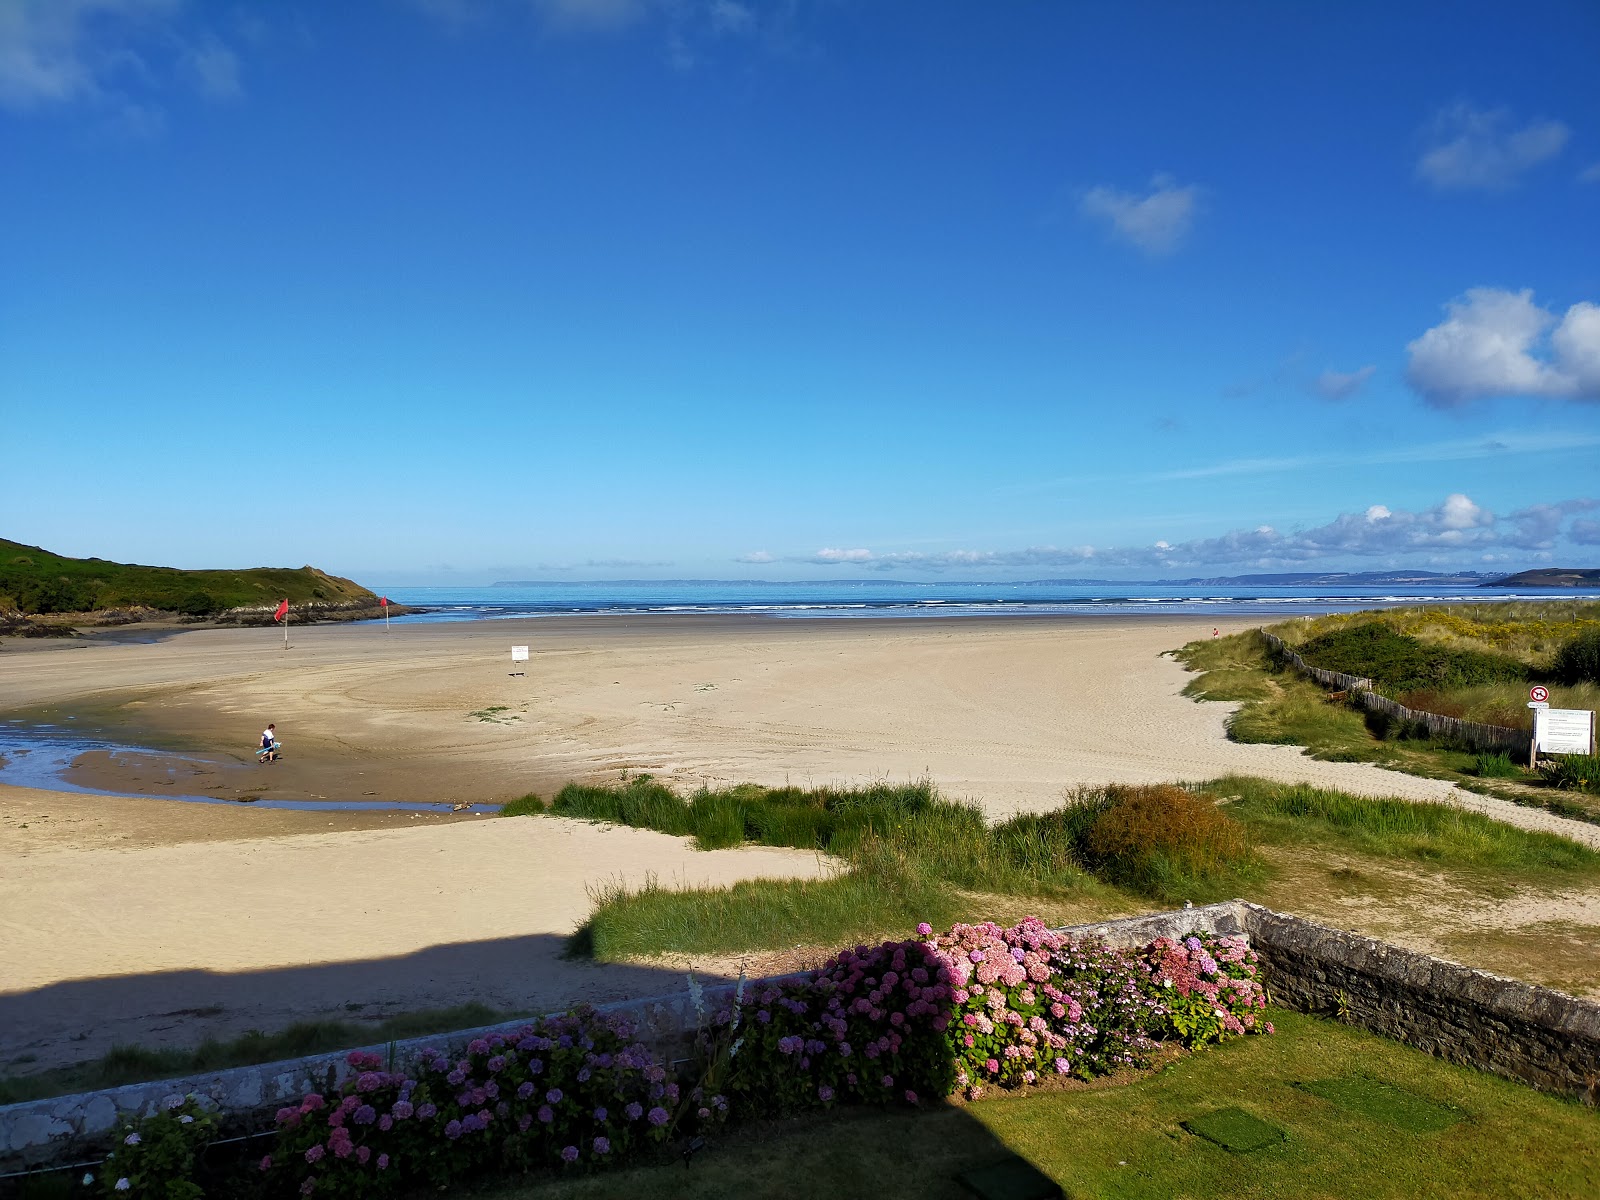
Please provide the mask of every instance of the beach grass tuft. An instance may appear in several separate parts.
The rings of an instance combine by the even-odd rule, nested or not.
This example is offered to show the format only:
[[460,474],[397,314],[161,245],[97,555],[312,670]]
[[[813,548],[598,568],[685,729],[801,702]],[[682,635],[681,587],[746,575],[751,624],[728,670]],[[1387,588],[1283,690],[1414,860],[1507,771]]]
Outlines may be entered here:
[[1243,777],[1226,777],[1201,786],[1201,791],[1225,799],[1224,811],[1263,841],[1314,843],[1320,846],[1341,846],[1367,855],[1518,876],[1600,876],[1600,852],[1555,834],[1524,829],[1452,805],[1360,796],[1299,784],[1290,784]]

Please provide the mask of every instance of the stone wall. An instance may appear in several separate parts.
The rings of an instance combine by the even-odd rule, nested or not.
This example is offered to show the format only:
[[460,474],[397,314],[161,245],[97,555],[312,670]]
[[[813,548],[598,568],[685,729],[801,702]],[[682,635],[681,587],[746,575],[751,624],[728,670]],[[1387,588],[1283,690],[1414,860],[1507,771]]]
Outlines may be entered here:
[[[1600,1006],[1238,901],[1070,928],[1064,932],[1121,946],[1143,945],[1161,936],[1179,938],[1195,930],[1246,935],[1264,962],[1272,1003],[1341,1019],[1448,1059],[1556,1092],[1595,1100],[1596,1079],[1600,1079]],[[299,1100],[307,1090],[335,1090],[350,1075],[344,1052],[0,1107],[0,1175],[37,1166],[98,1161],[123,1119],[156,1111],[169,1096],[199,1095],[219,1108],[224,1133],[236,1135],[270,1129],[275,1109]],[[626,1015],[635,1023],[639,1037],[670,1062],[684,1056],[696,1027],[697,1015],[686,989],[676,994],[598,1006],[601,1012]],[[473,1039],[519,1028],[520,1021],[359,1049],[384,1056],[395,1070],[411,1069],[427,1047],[456,1055]],[[703,1002],[707,1012],[728,1004],[734,985],[707,986]]]
[[1447,1060],[1515,1079],[1546,1091],[1600,1101],[1600,1005],[1555,992],[1238,901],[1244,927],[1264,965],[1272,1003],[1334,1017],[1413,1046]]

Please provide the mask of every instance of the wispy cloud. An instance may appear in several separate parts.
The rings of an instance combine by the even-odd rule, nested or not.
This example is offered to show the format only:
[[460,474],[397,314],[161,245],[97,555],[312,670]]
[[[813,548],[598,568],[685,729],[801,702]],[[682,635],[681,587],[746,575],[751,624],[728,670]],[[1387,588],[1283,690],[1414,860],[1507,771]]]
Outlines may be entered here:
[[1463,461],[1533,453],[1549,455],[1600,447],[1600,434],[1563,431],[1544,433],[1506,432],[1479,437],[1376,449],[1297,455],[1241,458],[1147,473],[1140,476],[1085,474],[1001,486],[995,489],[997,495],[1023,495],[1052,492],[1064,488],[1133,483],[1141,484],[1306,471],[1322,471],[1392,464]]
[[242,95],[238,57],[214,36],[209,36],[189,51],[188,59],[201,91],[212,98],[232,99]]
[[1578,177],[1579,182],[1586,183],[1600,183],[1600,161],[1590,165],[1579,172]]
[[844,565],[875,571],[907,570],[926,571],[1040,568],[1080,571],[1127,570],[1198,570],[1224,567],[1269,569],[1332,560],[1369,558],[1437,562],[1497,561],[1511,553],[1542,560],[1563,540],[1587,544],[1588,537],[1600,538],[1597,522],[1574,517],[1600,508],[1600,500],[1579,498],[1527,507],[1500,517],[1462,493],[1453,493],[1429,509],[1410,511],[1375,502],[1362,511],[1342,514],[1320,526],[1283,532],[1268,524],[1232,530],[1218,536],[1173,543],[1163,539],[1145,547],[1034,546],[1011,550],[887,551],[825,549],[785,561],[827,566]]
[[1534,303],[1529,288],[1516,293],[1492,288],[1475,288],[1447,304],[1447,318],[1409,344],[1408,382],[1431,405],[1442,408],[1458,407],[1476,399],[1493,396],[1549,397],[1582,400],[1600,400],[1600,306],[1586,301],[1572,305],[1561,319]]
[[669,560],[640,560],[621,558],[610,558],[606,559],[590,559],[574,563],[541,563],[536,566],[535,570],[562,572],[583,569],[626,569],[667,567],[674,564]]
[[0,0],[0,106],[21,112],[78,103],[91,103],[123,130],[147,133],[161,126],[159,95],[173,80],[187,83],[208,98],[231,99],[242,94],[240,62],[233,50],[214,33],[189,34],[177,27],[186,0]]
[[1438,113],[1428,129],[1428,144],[1416,166],[1416,175],[1439,189],[1499,191],[1512,187],[1527,170],[1561,153],[1571,133],[1561,121],[1545,119],[1518,125],[1506,109],[1484,110],[1460,103]]
[[535,7],[550,27],[566,32],[609,32],[628,27],[642,18],[648,9],[643,0],[533,0]]
[[1175,251],[1189,234],[1196,212],[1201,189],[1194,185],[1180,186],[1169,176],[1158,175],[1153,178],[1148,193],[1128,192],[1102,185],[1089,189],[1081,198],[1080,211],[1089,218],[1106,222],[1113,233],[1152,256],[1161,256]]
[[757,550],[736,557],[733,561],[748,564],[768,564],[777,561],[775,556],[764,550]]
[[1340,372],[1329,369],[1322,372],[1311,385],[1315,393],[1324,399],[1332,401],[1340,401],[1350,398],[1359,392],[1375,372],[1375,366],[1367,365],[1348,373]]

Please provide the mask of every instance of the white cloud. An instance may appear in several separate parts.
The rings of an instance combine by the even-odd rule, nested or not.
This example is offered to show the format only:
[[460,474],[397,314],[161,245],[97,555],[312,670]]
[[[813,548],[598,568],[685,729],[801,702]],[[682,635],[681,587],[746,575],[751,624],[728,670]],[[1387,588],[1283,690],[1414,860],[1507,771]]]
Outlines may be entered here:
[[189,63],[197,78],[201,91],[214,98],[225,99],[236,98],[242,94],[239,76],[239,64],[237,56],[214,37],[208,37],[189,52]]
[[1080,204],[1081,213],[1089,217],[1107,221],[1114,233],[1151,255],[1163,255],[1173,252],[1189,233],[1196,210],[1200,190],[1194,185],[1179,187],[1170,176],[1157,175],[1152,180],[1149,194],[1126,192],[1106,186],[1097,186],[1085,193]]
[[1479,110],[1463,103],[1438,113],[1430,130],[1430,143],[1417,163],[1416,174],[1441,189],[1503,190],[1512,186],[1523,172],[1560,153],[1568,139],[1570,130],[1558,120],[1536,120],[1517,128],[1507,109]]
[[563,31],[580,32],[607,32],[631,26],[644,15],[646,7],[642,0],[533,0],[534,5],[550,27]]
[[1367,365],[1347,374],[1329,369],[1322,372],[1313,384],[1315,392],[1326,400],[1337,401],[1347,399],[1359,392],[1376,370],[1375,366]]
[[755,20],[754,14],[748,5],[731,0],[712,0],[708,7],[708,16],[712,29],[718,33],[739,34],[750,32],[754,28]]
[[[21,111],[83,102],[94,103],[115,129],[134,134],[149,134],[162,128],[162,110],[153,99],[171,79],[180,78],[209,98],[234,98],[241,94],[239,58],[215,35],[188,36],[174,25],[187,0],[0,0],[0,106]],[[247,36],[260,37],[260,26],[247,21],[241,27]]]
[[966,569],[1047,568],[1099,572],[1121,570],[1195,571],[1224,567],[1262,569],[1293,567],[1320,561],[1368,558],[1421,561],[1434,565],[1467,561],[1467,556],[1546,556],[1564,538],[1578,544],[1600,544],[1600,522],[1571,518],[1600,508],[1600,501],[1586,498],[1529,506],[1501,518],[1463,493],[1453,493],[1431,508],[1411,512],[1377,503],[1312,528],[1283,532],[1268,524],[1177,544],[1162,540],[1144,547],[1037,546],[1011,550],[958,550],[936,553],[831,549],[786,561],[822,565],[849,565],[876,571],[904,569],[932,572]]
[[1590,165],[1579,172],[1578,181],[1585,183],[1600,183],[1600,161]]
[[127,26],[174,12],[181,0],[3,0],[0,4],[0,103],[18,110],[98,95],[109,75],[141,64],[124,48],[114,49],[105,35],[120,25]]
[[764,550],[758,550],[736,557],[733,561],[741,563],[754,564],[767,564],[777,561],[775,556]]
[[1447,319],[1409,343],[1408,382],[1429,403],[1437,407],[1455,407],[1485,396],[1529,396],[1600,400],[1600,306],[1584,301],[1572,306],[1560,320],[1533,302],[1531,289],[1514,293],[1492,288],[1474,288],[1447,305]]

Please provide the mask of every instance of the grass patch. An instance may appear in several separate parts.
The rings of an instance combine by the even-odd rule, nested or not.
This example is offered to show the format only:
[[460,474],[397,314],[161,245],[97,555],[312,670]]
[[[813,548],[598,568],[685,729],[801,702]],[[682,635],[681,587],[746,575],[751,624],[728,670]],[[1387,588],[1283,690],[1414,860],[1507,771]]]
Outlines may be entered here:
[[0,1105],[294,1058],[496,1023],[512,1016],[474,1002],[450,1008],[395,1015],[375,1024],[320,1021],[296,1023],[273,1035],[254,1030],[228,1042],[209,1039],[193,1050],[152,1050],[136,1046],[115,1046],[99,1059],[24,1076],[0,1078]]
[[1422,688],[1449,688],[1527,679],[1529,672],[1528,664],[1504,654],[1457,648],[1435,642],[1427,642],[1397,630],[1382,620],[1370,620],[1334,629],[1300,644],[1297,650],[1309,665],[1369,678],[1381,693],[1391,695]]
[[[1164,1070],[1126,1084],[1034,1093],[918,1112],[854,1110],[747,1128],[712,1142],[686,1170],[680,1161],[580,1178],[546,1179],[493,1187],[474,1193],[493,1200],[590,1200],[618,1196],[650,1196],[654,1200],[697,1200],[736,1195],[831,1199],[870,1191],[947,1200],[967,1197],[956,1177],[1019,1155],[1073,1196],[1153,1200],[1302,1200],[1356,1195],[1381,1200],[1502,1200],[1592,1196],[1600,1170],[1600,1114],[1517,1084],[1450,1064],[1363,1031],[1301,1015],[1273,1012],[1277,1035],[1237,1040],[1178,1060]],[[1413,1096],[1466,1114],[1462,1121],[1436,1130],[1408,1129],[1330,1102],[1296,1085],[1302,1081],[1364,1075],[1381,1080]],[[1287,1140],[1238,1156],[1180,1130],[1183,1121],[1230,1104],[1285,1130]]]
[[[1425,729],[1357,709],[1340,693],[1331,693],[1274,660],[1257,629],[1227,637],[1193,642],[1172,653],[1189,669],[1201,672],[1187,683],[1184,693],[1198,699],[1236,700],[1244,703],[1228,720],[1229,737],[1240,742],[1301,746],[1309,756],[1325,761],[1365,762],[1425,777],[1448,779],[1465,788],[1574,819],[1600,822],[1600,805],[1589,797],[1599,793],[1566,781],[1570,771],[1557,767],[1544,774],[1529,771],[1512,761],[1428,737]],[[1519,729],[1529,727],[1525,687],[1520,683],[1482,683],[1463,687],[1432,687],[1401,693],[1399,700],[1420,710]],[[1552,691],[1552,701],[1561,707],[1600,708],[1600,687],[1585,683]],[[1309,630],[1351,622],[1348,615],[1284,623],[1272,629],[1287,642],[1304,642]],[[1578,607],[1600,619],[1599,603]],[[1530,607],[1492,605],[1497,611]],[[1386,611],[1383,620],[1400,619]]]
[[498,814],[503,817],[538,815],[546,811],[546,805],[544,800],[536,794],[530,793],[502,805]]
[[1263,840],[1341,847],[1367,855],[1469,870],[1486,870],[1522,876],[1600,877],[1600,852],[1557,835],[1523,829],[1448,805],[1356,796],[1301,784],[1289,784],[1231,776],[1204,786],[1206,791],[1229,798],[1225,811]]
[[684,797],[645,775],[614,786],[568,785],[544,811],[693,837],[700,848],[713,849],[752,844],[818,851],[840,861],[840,871],[822,880],[752,880],[726,887],[670,890],[653,881],[634,891],[615,885],[593,891],[594,913],[569,942],[568,953],[612,960],[669,952],[718,954],[806,945],[846,944],[912,928],[919,920],[946,924],[971,914],[974,893],[990,898],[1089,899],[1120,908],[1120,897],[1085,870],[1062,823],[1024,816],[991,828],[977,806],[941,798],[929,782],[804,790],[746,785]]
[[1405,607],[1338,614],[1289,621],[1272,627],[1271,631],[1296,648],[1326,634],[1375,621],[1420,642],[1450,649],[1515,658],[1542,676],[1554,670],[1562,647],[1579,637],[1600,629],[1600,600],[1559,600],[1463,604],[1427,607]]
[[1415,1133],[1437,1132],[1460,1122],[1468,1115],[1458,1107],[1425,1099],[1387,1082],[1361,1075],[1308,1081],[1298,1085],[1304,1090],[1351,1112],[1367,1116],[1380,1123]]
[[1231,1153],[1238,1154],[1259,1150],[1283,1141],[1285,1137],[1283,1130],[1237,1107],[1227,1107],[1209,1112],[1182,1122],[1182,1127]]

